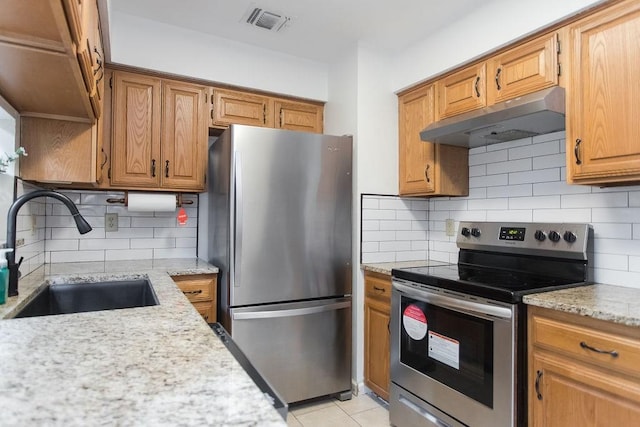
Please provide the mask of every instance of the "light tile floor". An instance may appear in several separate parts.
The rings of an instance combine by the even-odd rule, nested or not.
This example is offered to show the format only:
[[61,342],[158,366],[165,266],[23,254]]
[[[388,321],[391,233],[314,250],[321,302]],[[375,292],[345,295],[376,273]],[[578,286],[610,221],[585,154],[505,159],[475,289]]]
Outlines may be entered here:
[[358,427],[362,426],[371,427],[390,427],[388,410],[380,400],[365,393],[361,394],[343,402],[336,399],[328,399],[299,404],[290,405],[287,420],[288,427]]

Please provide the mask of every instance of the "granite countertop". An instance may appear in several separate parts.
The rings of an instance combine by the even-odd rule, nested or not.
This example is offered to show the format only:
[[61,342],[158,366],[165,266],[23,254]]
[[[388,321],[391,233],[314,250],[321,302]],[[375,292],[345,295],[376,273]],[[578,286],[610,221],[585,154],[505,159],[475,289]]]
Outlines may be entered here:
[[382,274],[391,275],[391,270],[398,268],[405,268],[426,266],[443,265],[448,264],[445,262],[429,260],[420,260],[418,261],[404,261],[381,263],[365,263],[361,264],[361,269],[364,271],[369,271],[378,273]]
[[524,296],[524,302],[529,305],[537,306],[613,322],[631,326],[640,327],[640,289],[602,284],[590,285]]
[[[286,426],[284,421],[266,398],[220,341],[171,279],[170,275],[218,272],[217,268],[199,260],[156,260],[138,262],[53,264],[45,266],[21,279],[19,286],[20,295],[9,299],[0,311],[0,355],[2,374],[0,378],[0,425],[165,425]],[[137,277],[148,276],[160,302],[158,306],[17,319],[10,319],[39,288],[47,284]]]

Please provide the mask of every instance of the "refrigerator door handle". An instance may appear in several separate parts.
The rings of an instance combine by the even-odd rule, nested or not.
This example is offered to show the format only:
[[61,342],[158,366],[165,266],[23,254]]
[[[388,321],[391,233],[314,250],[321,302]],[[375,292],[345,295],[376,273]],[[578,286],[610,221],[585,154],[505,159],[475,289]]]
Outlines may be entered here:
[[239,287],[241,283],[241,263],[243,227],[243,202],[242,179],[242,164],[240,152],[235,151],[235,171],[234,176],[235,198],[235,240],[234,269],[234,287]]
[[299,316],[307,315],[347,308],[351,307],[351,302],[347,300],[325,305],[321,305],[312,307],[263,311],[241,312],[236,312],[232,314],[233,320],[241,320],[260,319]]

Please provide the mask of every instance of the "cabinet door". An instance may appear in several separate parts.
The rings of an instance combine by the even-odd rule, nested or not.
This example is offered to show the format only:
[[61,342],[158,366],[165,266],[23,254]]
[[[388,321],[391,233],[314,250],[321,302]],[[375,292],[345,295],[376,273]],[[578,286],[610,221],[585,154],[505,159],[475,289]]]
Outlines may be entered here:
[[567,178],[570,183],[604,184],[640,180],[640,127],[637,120],[640,115],[640,51],[638,41],[640,37],[640,3],[636,1],[625,1],[582,20],[570,27],[570,78],[567,84]]
[[532,365],[529,372],[529,425],[533,427],[570,426],[594,427],[601,426],[635,426],[640,418],[640,383],[593,368],[585,364],[580,364],[571,359],[534,352]]
[[162,168],[160,154],[161,108],[160,94],[161,90],[161,79],[123,72],[113,72],[113,104],[112,135],[111,184],[138,187],[159,187]]
[[488,61],[488,74],[487,79],[488,105],[507,100],[553,86],[558,85],[558,37],[555,33],[532,41],[497,56]]
[[103,106],[102,95],[104,91],[104,71],[103,50],[100,31],[98,9],[96,1],[86,1],[81,9],[83,13],[82,30],[82,37],[76,47],[78,60],[87,92],[96,118],[101,117]]
[[162,132],[161,141],[162,164],[161,180],[162,186],[177,189],[204,190],[205,163],[207,158],[208,125],[206,121],[206,113],[208,106],[205,87],[180,82],[166,81],[162,83],[163,109]]
[[436,82],[437,94],[438,120],[476,109],[486,106],[487,99],[486,94],[486,66],[484,62],[464,69],[441,79]]
[[274,108],[276,115],[276,128],[309,132],[322,133],[323,127],[323,107],[318,105],[289,101],[275,100]]
[[368,297],[365,302],[365,308],[364,312],[365,318],[365,382],[368,387],[383,398],[389,400],[390,368],[390,310],[389,305]]
[[[435,192],[435,184],[433,179],[434,163],[434,153],[435,147],[433,143],[425,142],[420,139],[420,131],[434,121],[434,85],[429,85],[399,97],[399,195],[429,194]],[[430,170],[432,175],[428,177]]]
[[270,98],[258,95],[250,94],[228,90],[214,89],[213,98],[213,124],[227,126],[231,124],[242,124],[267,127],[273,127],[273,121],[272,102]]

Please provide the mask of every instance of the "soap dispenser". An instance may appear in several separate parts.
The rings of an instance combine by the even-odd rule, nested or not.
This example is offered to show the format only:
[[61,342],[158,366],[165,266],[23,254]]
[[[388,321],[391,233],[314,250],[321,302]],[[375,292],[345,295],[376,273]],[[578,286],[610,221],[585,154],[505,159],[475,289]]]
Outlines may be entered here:
[[12,252],[14,249],[0,249],[0,305],[6,303],[8,292],[8,281],[9,277],[8,262],[6,257],[6,253]]

